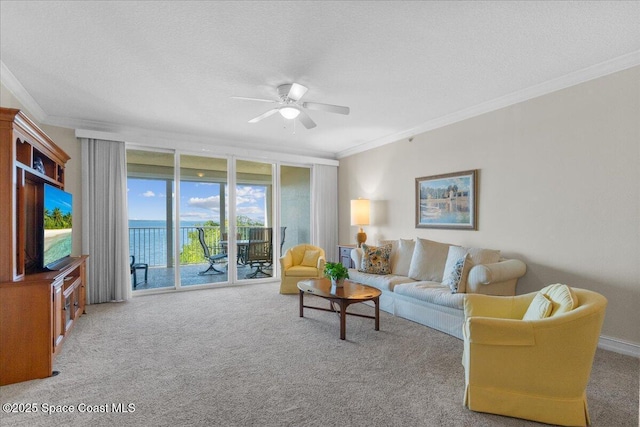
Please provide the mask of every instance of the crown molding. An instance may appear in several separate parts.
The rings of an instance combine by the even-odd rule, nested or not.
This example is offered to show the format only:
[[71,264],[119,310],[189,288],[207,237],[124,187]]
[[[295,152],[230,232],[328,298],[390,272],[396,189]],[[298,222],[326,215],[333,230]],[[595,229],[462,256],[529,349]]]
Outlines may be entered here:
[[[392,143],[499,109],[617,72],[640,65],[640,50],[586,68],[534,86],[431,120],[421,125],[402,131],[335,153],[334,158],[339,159]],[[26,90],[4,63],[0,60],[1,81],[14,95],[17,99],[34,117],[39,123],[43,124],[76,129],[88,129],[98,132],[106,132],[119,134],[156,136],[162,138],[177,137],[173,134],[153,132],[144,129],[130,128],[123,128],[109,123],[103,122],[74,119],[48,115]],[[205,140],[209,143],[228,145],[237,142],[231,141],[220,141],[213,137],[192,135],[187,138],[197,143]],[[327,153],[306,152],[299,155],[326,158]],[[246,146],[246,150],[253,150],[259,147]],[[185,135],[178,135],[184,141]],[[278,150],[277,146],[273,148],[274,152]],[[258,148],[264,150],[264,145]]]
[[346,157],[408,138],[458,122],[493,111],[573,86],[604,76],[640,65],[640,50],[630,53],[542,83],[450,114],[428,121],[422,125],[362,144],[358,146],[336,153],[338,159]]
[[[141,128],[121,126],[106,122],[56,116],[47,114],[33,98],[10,70],[0,60],[1,80],[2,84],[12,93],[28,113],[40,124],[72,129],[76,129],[76,136],[133,142],[143,145],[152,146],[159,141],[165,141],[164,147],[176,148],[194,147],[198,151],[206,151],[258,157],[272,160],[275,158],[282,159],[282,147],[265,147],[264,144],[253,145],[240,141],[222,140],[213,136],[153,131]],[[320,164],[324,164],[337,166],[338,163],[332,153],[308,150],[296,152],[288,148],[286,156],[291,161]],[[175,145],[175,141],[180,141],[179,147]]]
[[0,59],[0,81],[30,113],[36,121],[47,124],[48,115],[28,92],[11,71],[7,67]]

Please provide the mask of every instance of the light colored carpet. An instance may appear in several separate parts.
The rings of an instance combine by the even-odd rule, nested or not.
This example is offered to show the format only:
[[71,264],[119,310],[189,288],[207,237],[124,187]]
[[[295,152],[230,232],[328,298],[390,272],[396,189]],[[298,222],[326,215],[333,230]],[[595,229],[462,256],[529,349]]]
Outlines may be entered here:
[[[54,368],[60,371],[59,376],[2,387],[0,393],[1,403],[36,403],[41,411],[42,404],[73,405],[76,413],[45,415],[41,413],[0,414],[1,426],[135,426],[539,426],[533,422],[470,411],[463,407],[464,372],[461,362],[462,342],[454,337],[381,312],[381,331],[373,331],[373,320],[356,317],[347,318],[347,341],[340,341],[337,315],[310,309],[299,319],[297,295],[279,295],[276,282],[139,297],[128,302],[88,306],[57,358]],[[638,426],[639,359],[598,349],[588,390],[588,400],[593,426]],[[79,404],[108,405],[134,403],[134,413],[78,413]],[[310,296],[309,303],[326,306],[326,301]],[[361,312],[374,310],[366,306],[350,306]]]

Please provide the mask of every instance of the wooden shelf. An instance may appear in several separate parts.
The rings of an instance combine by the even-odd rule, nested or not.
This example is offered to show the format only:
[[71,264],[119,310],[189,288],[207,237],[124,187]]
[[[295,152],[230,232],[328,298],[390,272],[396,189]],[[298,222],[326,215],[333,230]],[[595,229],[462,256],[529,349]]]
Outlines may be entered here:
[[0,385],[47,377],[52,374],[53,360],[76,320],[84,311],[86,295],[86,256],[72,258],[62,270],[53,272],[41,272],[42,258],[43,189],[45,183],[64,190],[64,169],[69,156],[62,150],[33,122],[18,109],[0,108],[0,241]]

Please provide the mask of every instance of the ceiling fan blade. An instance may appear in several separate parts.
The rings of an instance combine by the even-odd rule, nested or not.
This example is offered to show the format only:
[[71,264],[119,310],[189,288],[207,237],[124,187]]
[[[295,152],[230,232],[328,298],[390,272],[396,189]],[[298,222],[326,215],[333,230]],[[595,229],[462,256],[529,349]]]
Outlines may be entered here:
[[301,123],[306,127],[304,128],[310,129],[316,127],[316,123],[303,111],[300,111],[300,112],[297,118],[299,119]]
[[305,108],[313,110],[317,110],[347,115],[351,112],[349,107],[327,104],[311,102],[305,102],[301,105]]
[[308,90],[308,88],[299,84],[295,83],[294,82],[291,86],[291,87],[287,96],[291,99],[295,101],[298,101]]
[[259,116],[252,119],[247,122],[249,123],[256,123],[267,117],[268,117],[278,112],[278,109],[276,108],[274,109],[268,110],[268,111],[264,113]]
[[274,103],[278,101],[257,98],[245,97],[233,96],[229,98],[235,99],[246,100],[263,102]]

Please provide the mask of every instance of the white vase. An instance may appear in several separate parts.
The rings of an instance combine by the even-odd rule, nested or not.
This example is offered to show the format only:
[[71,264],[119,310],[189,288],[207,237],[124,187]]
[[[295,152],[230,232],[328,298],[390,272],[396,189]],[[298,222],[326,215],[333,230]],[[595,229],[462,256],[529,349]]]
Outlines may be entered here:
[[339,279],[331,278],[331,282],[332,286],[338,287],[343,287],[344,282],[344,278]]

